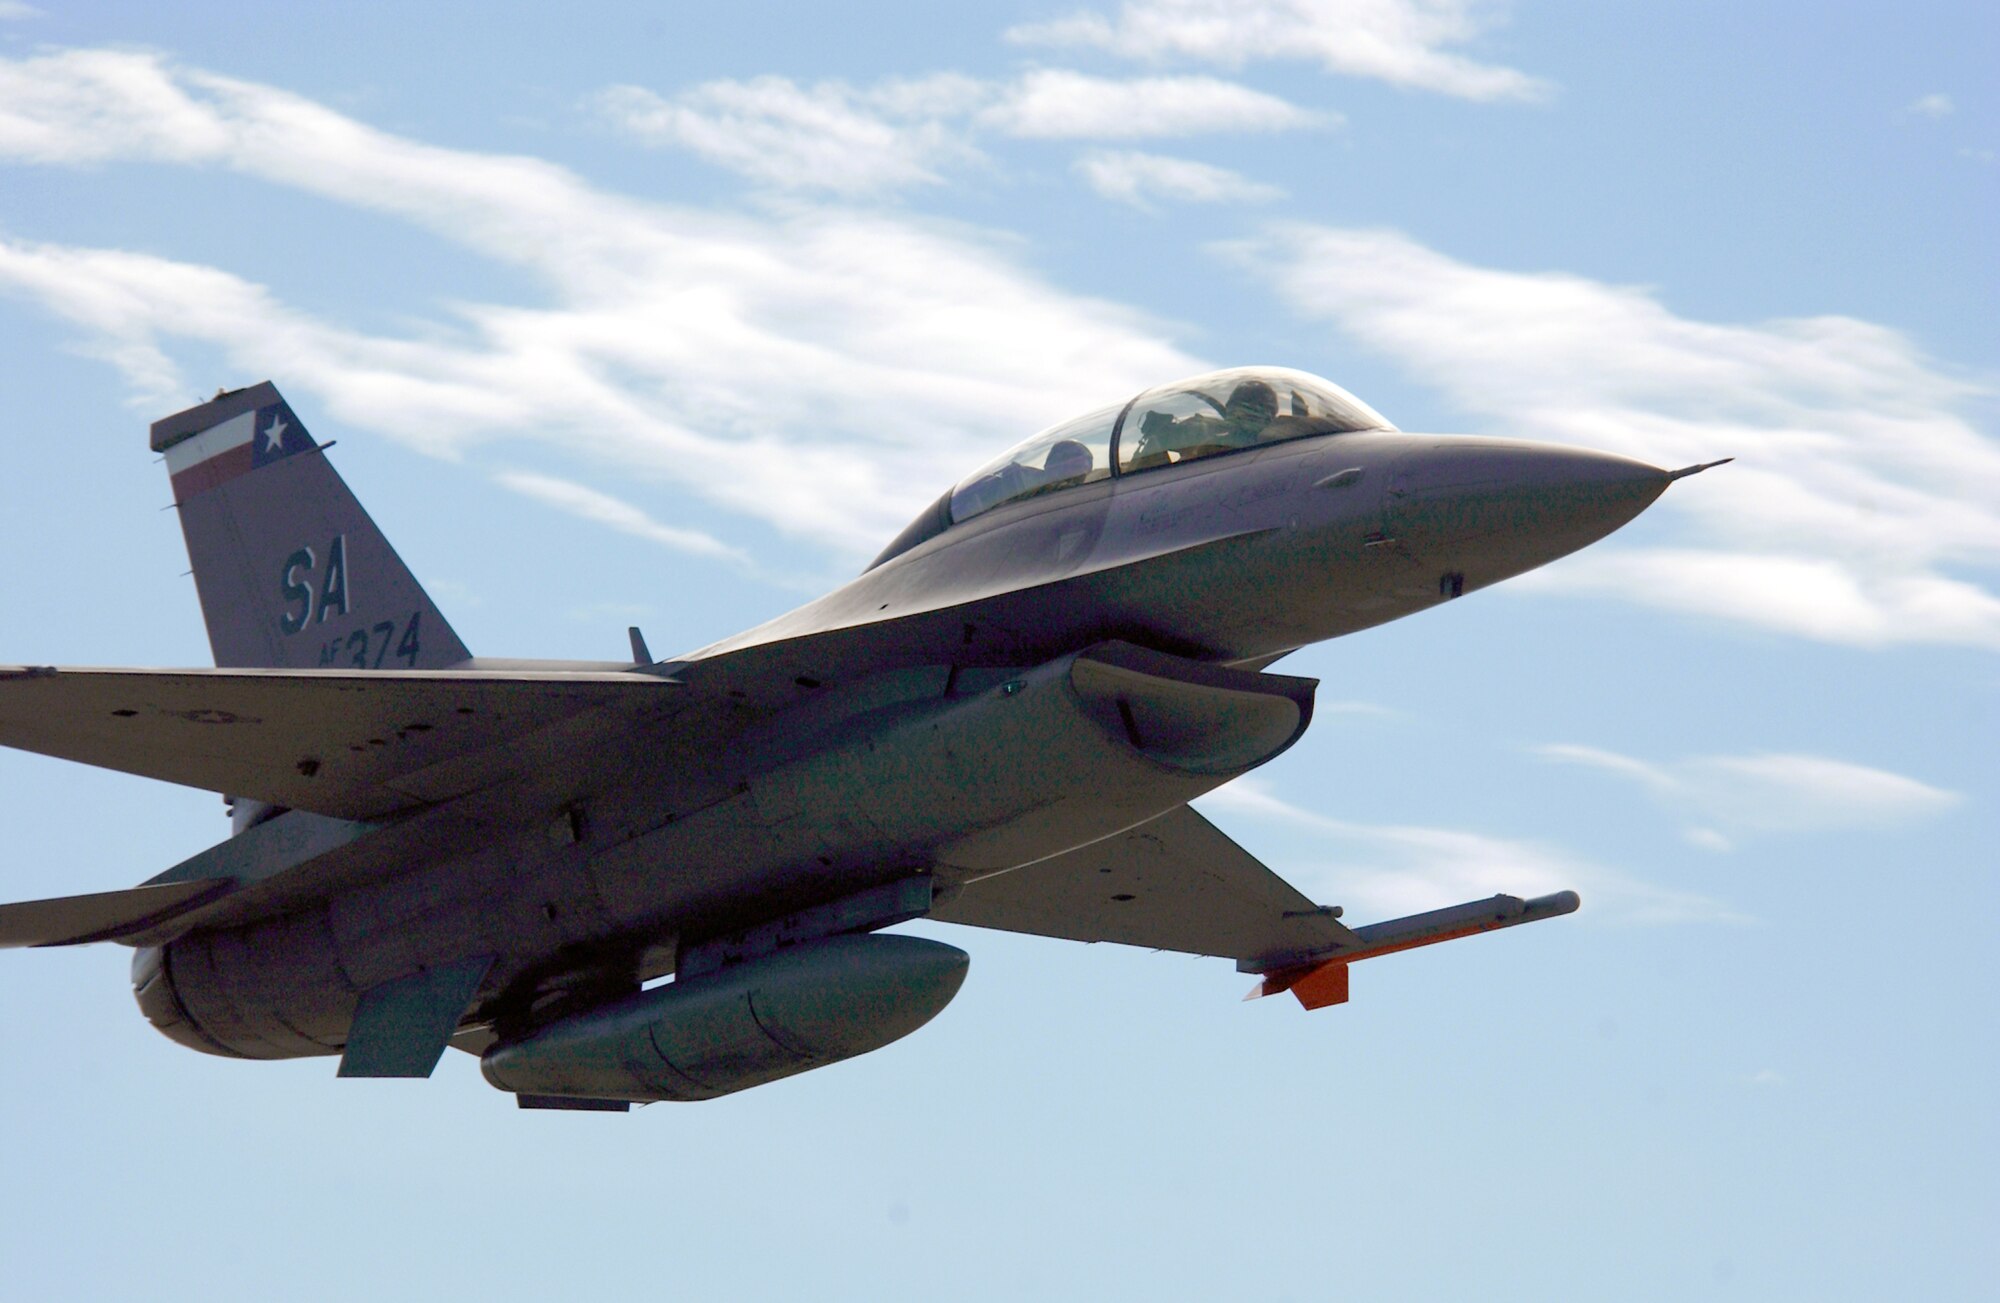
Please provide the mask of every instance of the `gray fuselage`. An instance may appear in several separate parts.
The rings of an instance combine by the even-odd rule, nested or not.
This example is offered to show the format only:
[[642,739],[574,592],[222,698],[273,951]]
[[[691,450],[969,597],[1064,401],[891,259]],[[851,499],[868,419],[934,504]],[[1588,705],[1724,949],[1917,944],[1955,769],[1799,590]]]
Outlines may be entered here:
[[[1667,487],[1668,473],[1624,458],[1542,444],[1368,430],[1315,436],[1106,478],[1000,505],[887,558],[841,589],[755,629],[662,666],[686,686],[648,729],[581,739],[575,759],[383,826],[346,828],[349,887],[325,900],[239,924],[227,916],[138,957],[140,1004],[165,1032],[201,1049],[256,1058],[339,1053],[361,992],[413,971],[484,954],[496,957],[462,1024],[467,1030],[605,1000],[672,969],[690,947],[768,919],[915,875],[933,875],[940,893],[1127,829],[1271,757],[1297,735],[1290,723],[1229,754],[1149,747],[1127,712],[1123,734],[1088,709],[1105,668],[1078,655],[1114,643],[1244,672],[1243,699],[1256,696],[1249,674],[1294,648],[1380,624],[1520,573],[1584,546],[1635,517]],[[273,822],[338,823],[293,811]]]

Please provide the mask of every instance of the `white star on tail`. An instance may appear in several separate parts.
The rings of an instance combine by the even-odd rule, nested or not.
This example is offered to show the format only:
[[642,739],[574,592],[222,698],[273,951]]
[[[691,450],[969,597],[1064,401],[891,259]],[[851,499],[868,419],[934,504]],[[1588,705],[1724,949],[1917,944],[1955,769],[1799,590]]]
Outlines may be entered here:
[[279,451],[282,446],[284,433],[289,428],[283,421],[281,414],[274,413],[272,424],[263,434],[265,442],[265,451],[269,453]]

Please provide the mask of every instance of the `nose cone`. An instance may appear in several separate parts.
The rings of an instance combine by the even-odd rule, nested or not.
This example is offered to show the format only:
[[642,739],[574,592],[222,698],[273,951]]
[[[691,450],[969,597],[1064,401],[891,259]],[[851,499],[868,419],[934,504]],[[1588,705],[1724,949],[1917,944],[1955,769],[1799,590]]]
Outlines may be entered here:
[[1659,497],[1673,478],[1666,471],[1626,457],[1567,446],[1475,437],[1420,438],[1396,463],[1384,492],[1385,532],[1421,561],[1464,576],[1466,585],[1480,586],[1535,567],[1593,543],[1631,520]]

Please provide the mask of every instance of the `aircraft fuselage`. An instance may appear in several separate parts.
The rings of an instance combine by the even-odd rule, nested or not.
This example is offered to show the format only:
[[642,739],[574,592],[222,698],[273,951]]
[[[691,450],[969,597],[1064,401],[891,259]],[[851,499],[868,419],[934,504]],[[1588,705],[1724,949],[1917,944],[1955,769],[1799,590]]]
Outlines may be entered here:
[[[314,908],[182,937],[168,960],[187,1025],[157,1001],[147,1011],[196,1047],[264,1058],[339,1051],[360,992],[396,974],[485,954],[499,957],[479,990],[494,1004],[589,1003],[672,969],[692,947],[770,918],[932,874],[939,893],[1131,827],[1267,759],[1297,734],[1284,720],[1264,745],[1217,766],[1166,764],[1077,708],[1070,657],[1102,643],[1132,644],[1198,663],[1260,665],[1292,649],[1417,612],[1579,548],[1634,516],[1666,486],[1665,473],[1621,458],[1543,445],[1370,431],[1325,435],[1100,481],[998,507],[888,559],[833,594],[669,666],[690,681],[726,653],[762,653],[768,669],[723,692],[721,712],[691,708],[573,774],[524,780],[494,809],[490,794],[469,797],[412,828],[367,833],[355,850],[383,842],[374,880]],[[139,957],[142,992],[157,950]]]
[[144,1016],[174,1040],[244,1059],[340,1054],[343,1076],[427,1076],[450,1044],[480,1054],[486,1078],[528,1107],[597,1109],[729,1093],[875,1049],[927,1022],[959,989],[969,957],[939,940],[878,933],[909,918],[1222,957],[1312,1009],[1346,1001],[1353,961],[1572,912],[1575,893],[1483,900],[1352,928],[1228,838],[1187,803],[1284,752],[1310,724],[1315,682],[1267,670],[1288,651],[1418,612],[1556,559],[1622,526],[1682,475],[1602,453],[1512,440],[1405,434],[1338,386],[1294,370],[1243,367],[1168,384],[1044,429],[980,467],[923,511],[856,580],[763,626],[662,663],[633,629],[631,663],[507,661],[474,657],[270,383],[230,391],[155,423],[217,664],[212,671],[0,666],[0,744],[228,794],[234,835],[132,889],[0,905],[0,947],[117,941],[137,947],[133,985]]

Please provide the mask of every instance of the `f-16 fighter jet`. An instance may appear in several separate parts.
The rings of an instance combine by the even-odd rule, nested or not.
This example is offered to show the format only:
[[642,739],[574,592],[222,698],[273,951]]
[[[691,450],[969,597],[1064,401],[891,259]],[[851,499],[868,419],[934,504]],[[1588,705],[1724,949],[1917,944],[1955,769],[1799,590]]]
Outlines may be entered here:
[[449,1046],[479,1055],[485,1077],[527,1107],[605,1110],[722,1095],[876,1049],[927,1023],[959,990],[969,957],[952,945],[883,929],[913,918],[1229,958],[1267,994],[1290,991],[1309,1009],[1344,1002],[1356,960],[1574,911],[1577,896],[1504,897],[1358,927],[1300,893],[1189,808],[1188,801],[1277,757],[1308,727],[1316,683],[1266,670],[1288,651],[1414,613],[1552,561],[1617,530],[1686,474],[1595,451],[1502,439],[1405,434],[1338,386],[1292,370],[1247,367],[1168,384],[1045,430],[939,495],[852,583],[754,630],[661,662],[634,629],[629,663],[494,660],[470,653],[271,383],[236,390],[152,425],[172,483],[217,669],[0,668],[0,744],[225,794],[230,837],[131,889],[0,906],[0,946],[129,944],[138,1006],[161,1033],[202,1052],[254,1060],[337,1054],[343,1076],[428,1076]]

